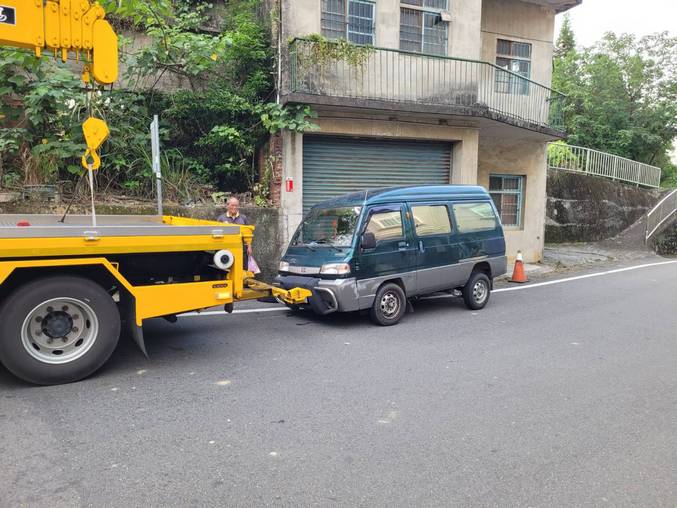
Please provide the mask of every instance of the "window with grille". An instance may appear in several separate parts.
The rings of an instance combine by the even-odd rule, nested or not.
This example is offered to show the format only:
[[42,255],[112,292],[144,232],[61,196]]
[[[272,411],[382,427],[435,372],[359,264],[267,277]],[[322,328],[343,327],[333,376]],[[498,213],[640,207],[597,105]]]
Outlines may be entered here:
[[321,23],[322,35],[330,39],[344,38],[352,43],[374,45],[374,29],[375,5],[372,1],[360,0],[322,0]]
[[443,10],[447,8],[447,0],[401,0],[401,3],[421,7],[423,9],[400,7],[400,49],[407,51],[420,52],[431,54],[445,55],[447,52],[448,24],[443,21],[439,12],[424,10],[428,8]]
[[518,228],[522,226],[522,212],[524,196],[524,177],[513,175],[500,175],[492,174],[490,177],[489,192],[494,202],[497,209],[503,225],[509,227],[514,227]]
[[501,93],[520,95],[529,95],[529,83],[531,67],[531,62],[532,44],[499,39],[497,41],[497,50],[496,65],[501,68],[511,72],[496,71],[496,92]]

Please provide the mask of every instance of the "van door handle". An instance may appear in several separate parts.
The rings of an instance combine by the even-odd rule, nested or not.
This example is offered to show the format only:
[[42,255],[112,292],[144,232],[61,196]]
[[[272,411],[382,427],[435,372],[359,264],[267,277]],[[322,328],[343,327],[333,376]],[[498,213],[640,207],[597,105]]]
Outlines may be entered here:
[[424,245],[422,240],[419,240],[419,250],[422,254],[423,253],[425,249],[424,250]]
[[401,251],[407,250],[408,246],[409,248],[409,243],[405,241],[402,241],[398,243],[398,249]]

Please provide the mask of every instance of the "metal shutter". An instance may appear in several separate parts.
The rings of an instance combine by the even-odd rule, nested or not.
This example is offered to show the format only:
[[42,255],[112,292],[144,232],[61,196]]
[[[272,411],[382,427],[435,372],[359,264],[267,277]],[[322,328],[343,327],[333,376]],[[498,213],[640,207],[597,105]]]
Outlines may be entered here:
[[451,143],[401,140],[361,139],[305,135],[304,139],[303,152],[303,207],[305,212],[314,205],[326,199],[363,189],[404,185],[449,184],[451,169]]

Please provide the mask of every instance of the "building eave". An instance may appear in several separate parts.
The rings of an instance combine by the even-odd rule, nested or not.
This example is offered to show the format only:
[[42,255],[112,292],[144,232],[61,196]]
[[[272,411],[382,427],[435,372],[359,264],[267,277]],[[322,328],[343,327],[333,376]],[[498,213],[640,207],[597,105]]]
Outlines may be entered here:
[[561,13],[566,11],[581,4],[583,0],[522,0],[523,2],[541,5],[544,7],[553,9],[557,13]]

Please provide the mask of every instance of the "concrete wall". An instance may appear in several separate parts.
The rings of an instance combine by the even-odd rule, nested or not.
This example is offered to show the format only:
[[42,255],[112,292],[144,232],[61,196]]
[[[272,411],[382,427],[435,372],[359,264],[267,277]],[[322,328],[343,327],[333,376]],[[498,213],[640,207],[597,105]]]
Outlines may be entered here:
[[[449,10],[453,18],[448,27],[448,55],[452,56],[475,59],[479,58],[481,41],[480,34],[481,8],[481,2],[477,0],[449,0]],[[283,0],[283,33],[284,39],[316,33],[321,33],[321,0]],[[399,0],[377,0],[376,4],[375,19],[376,24],[374,45],[386,48],[399,49],[400,17],[401,4]]]
[[541,6],[518,1],[492,0],[483,0],[482,7],[482,39],[481,60],[492,63],[496,63],[496,55],[497,39],[505,39],[532,44],[531,73],[531,80],[549,87],[552,77],[553,42],[554,34],[554,11]]
[[547,184],[547,214],[545,236],[547,243],[578,241],[595,241],[611,238],[632,225],[657,202],[660,196],[660,191],[640,188],[598,177],[552,169],[548,171]]
[[479,166],[478,183],[488,189],[490,174],[508,174],[525,176],[525,183],[523,209],[523,220],[521,228],[505,228],[506,248],[509,258],[513,259],[518,250],[522,251],[526,262],[537,262],[541,260],[544,241],[544,231],[546,196],[546,148],[544,142],[514,139],[492,138],[480,136],[479,151]]
[[[477,158],[479,133],[477,129],[446,126],[427,123],[420,123],[367,119],[362,119],[320,116],[315,122],[321,127],[315,134],[339,135],[384,138],[449,141],[453,144],[452,161],[453,171],[450,167],[450,179],[452,183],[477,184]],[[303,201],[303,134],[284,133],[283,138],[283,166],[281,178],[282,186],[288,177],[294,179],[294,192],[286,192],[282,189],[280,206],[283,211],[281,218],[282,241],[287,242],[302,219]]]

